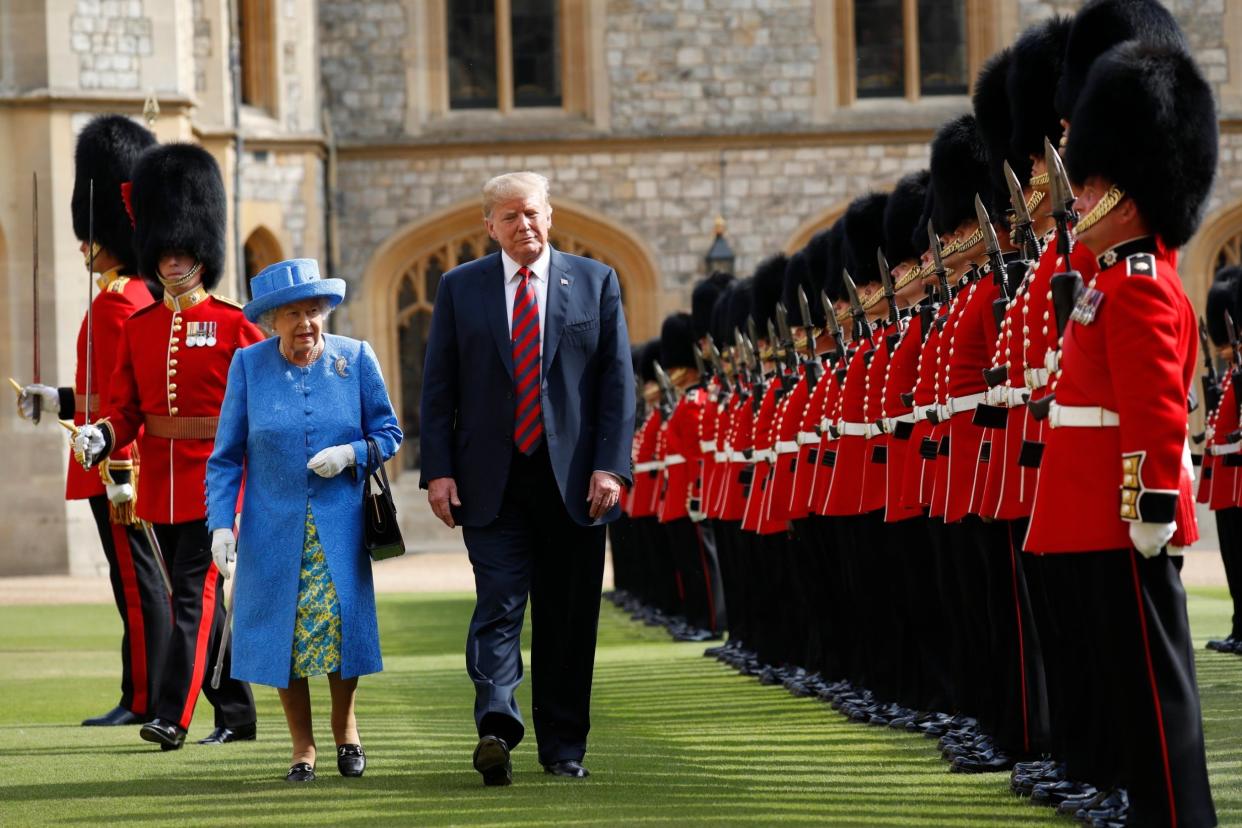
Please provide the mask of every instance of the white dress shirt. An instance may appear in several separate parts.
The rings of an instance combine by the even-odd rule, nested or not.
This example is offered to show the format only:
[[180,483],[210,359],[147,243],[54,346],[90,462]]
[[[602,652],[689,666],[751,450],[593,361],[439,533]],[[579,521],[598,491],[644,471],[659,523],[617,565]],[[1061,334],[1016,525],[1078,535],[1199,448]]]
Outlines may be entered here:
[[[531,271],[530,283],[534,290],[537,302],[540,343],[542,349],[550,263],[550,246],[545,244],[542,252],[538,259],[527,268]],[[512,326],[513,310],[520,278],[518,274],[521,265],[511,258],[502,249],[501,254],[505,282],[506,320],[512,337]]]

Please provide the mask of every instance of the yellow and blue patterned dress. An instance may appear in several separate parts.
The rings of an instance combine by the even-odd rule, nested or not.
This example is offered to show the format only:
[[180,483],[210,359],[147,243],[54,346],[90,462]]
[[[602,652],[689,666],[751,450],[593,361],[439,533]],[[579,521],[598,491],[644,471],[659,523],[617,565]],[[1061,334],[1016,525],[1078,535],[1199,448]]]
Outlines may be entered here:
[[340,606],[309,504],[307,508],[293,643],[291,678],[296,679],[332,673],[341,670],[341,617]]

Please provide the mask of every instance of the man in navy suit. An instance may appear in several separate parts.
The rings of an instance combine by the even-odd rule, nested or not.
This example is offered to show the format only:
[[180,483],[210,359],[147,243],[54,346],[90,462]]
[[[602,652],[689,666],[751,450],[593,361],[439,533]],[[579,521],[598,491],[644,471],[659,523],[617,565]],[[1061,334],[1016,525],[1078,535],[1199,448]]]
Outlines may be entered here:
[[468,633],[466,663],[476,689],[475,718],[480,738],[473,761],[487,785],[508,785],[512,779],[510,752],[522,739],[525,727],[514,696],[523,675],[520,636],[528,595],[532,601],[532,701],[539,760],[547,772],[574,779],[589,776],[581,763],[585,753],[604,556],[605,524],[618,517],[620,486],[631,483],[630,450],[635,405],[632,363],[617,274],[603,263],[554,251],[547,241],[552,218],[546,177],[525,171],[495,177],[483,187],[483,222],[502,250],[444,273],[438,288],[426,356],[421,407],[422,479],[433,513],[451,528],[460,523],[475,575],[476,605]]

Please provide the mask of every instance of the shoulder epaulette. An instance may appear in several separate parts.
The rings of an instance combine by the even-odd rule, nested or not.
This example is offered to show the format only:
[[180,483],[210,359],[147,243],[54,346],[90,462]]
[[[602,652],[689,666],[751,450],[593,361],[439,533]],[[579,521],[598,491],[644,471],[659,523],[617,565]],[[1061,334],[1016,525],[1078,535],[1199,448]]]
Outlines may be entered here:
[[211,297],[224,304],[235,308],[239,310],[243,308],[243,304],[232,298],[215,294],[211,294]]
[[1157,275],[1156,268],[1156,259],[1151,253],[1136,253],[1126,258],[1126,276],[1146,276],[1150,278],[1155,279]]
[[130,277],[118,276],[110,282],[107,288],[107,292],[117,294],[124,293],[127,285],[130,280]]

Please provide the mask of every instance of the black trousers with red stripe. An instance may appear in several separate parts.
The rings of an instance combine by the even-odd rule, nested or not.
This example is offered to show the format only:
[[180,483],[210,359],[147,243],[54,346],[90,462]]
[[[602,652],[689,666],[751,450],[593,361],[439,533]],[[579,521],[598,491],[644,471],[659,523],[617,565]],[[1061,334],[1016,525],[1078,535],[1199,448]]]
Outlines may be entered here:
[[1149,560],[1131,549],[1048,555],[1044,574],[1056,573],[1053,587],[1065,593],[1062,622],[1067,627],[1059,643],[1075,649],[1065,660],[1079,665],[1079,684],[1091,689],[1091,726],[1064,735],[1068,739],[1087,739],[1093,742],[1081,752],[1095,756],[1097,763],[1086,780],[1102,787],[1124,786],[1130,793],[1130,825],[1188,827],[1216,825],[1216,816],[1208,780],[1201,713],[1184,589],[1173,561],[1165,553]]
[[1221,556],[1233,605],[1232,621],[1229,636],[1242,640],[1242,508],[1233,507],[1215,511]]
[[222,579],[212,561],[209,533],[204,519],[174,524],[153,524],[172,583],[173,624],[155,710],[156,716],[189,729],[200,689],[215,709],[214,723],[216,727],[236,727],[253,723],[257,718],[249,684],[232,678],[230,658],[226,655],[218,691],[212,689],[209,680],[215,665],[226,618],[223,604]]
[[167,593],[153,550],[142,527],[115,525],[109,518],[108,498],[104,495],[98,495],[88,499],[109,568],[109,575],[115,603],[123,625],[121,648],[122,672],[120,705],[141,717],[150,716],[153,709],[171,629],[171,610]]

